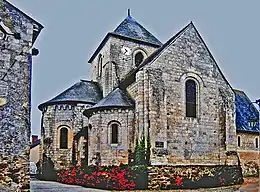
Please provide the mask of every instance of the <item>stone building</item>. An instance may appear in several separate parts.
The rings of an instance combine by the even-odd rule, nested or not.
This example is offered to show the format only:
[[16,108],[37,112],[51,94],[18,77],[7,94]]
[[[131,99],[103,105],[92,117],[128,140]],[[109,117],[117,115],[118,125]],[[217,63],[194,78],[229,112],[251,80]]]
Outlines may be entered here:
[[[237,140],[237,149],[240,159],[243,170],[243,175],[251,175],[256,174],[257,170],[257,165],[259,169],[260,161],[260,156],[259,137],[260,133],[259,126],[259,114],[255,107],[252,105],[250,100],[244,92],[239,90],[234,90],[236,97],[236,118]],[[252,125],[251,120],[256,121],[255,125]]]
[[107,34],[89,60],[92,70],[91,81],[82,80],[71,87],[53,99],[41,104],[39,108],[42,112],[42,141],[41,149],[42,157],[48,157],[54,164],[55,169],[60,169],[72,163],[76,163],[109,165],[123,163],[129,163],[129,157],[134,150],[136,141],[143,137],[148,138],[151,144],[151,153],[150,158],[151,164],[182,165],[191,164],[223,164],[228,161],[238,161],[233,157],[228,157],[227,154],[237,154],[237,142],[235,93],[223,74],[193,23],[191,22],[163,44],[128,14],[115,30]]
[[29,148],[31,126],[30,128],[31,94],[31,74],[32,56],[37,54],[38,50],[32,47],[43,26],[39,23],[5,0],[0,0],[0,131],[0,185],[5,185],[18,184],[18,190],[26,191],[29,187],[29,158],[30,146]]

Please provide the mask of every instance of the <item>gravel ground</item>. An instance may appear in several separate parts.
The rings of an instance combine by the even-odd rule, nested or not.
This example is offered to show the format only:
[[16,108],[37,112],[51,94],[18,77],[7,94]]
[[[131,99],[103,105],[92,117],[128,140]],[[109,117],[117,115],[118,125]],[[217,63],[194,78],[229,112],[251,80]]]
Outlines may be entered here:
[[30,184],[31,190],[29,191],[34,192],[104,192],[107,190],[103,190],[86,188],[80,186],[72,185],[68,185],[55,182],[47,181],[42,181],[34,179],[32,179]]

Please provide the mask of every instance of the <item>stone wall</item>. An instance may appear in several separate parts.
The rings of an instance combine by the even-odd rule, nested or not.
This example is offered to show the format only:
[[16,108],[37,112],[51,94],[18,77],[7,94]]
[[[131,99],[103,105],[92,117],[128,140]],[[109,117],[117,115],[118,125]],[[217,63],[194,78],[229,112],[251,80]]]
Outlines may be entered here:
[[[192,24],[190,24],[176,40],[168,45],[163,52],[156,57],[152,63],[146,66],[136,74],[136,81],[137,93],[135,98],[136,104],[136,117],[139,123],[139,134],[143,132],[147,135],[149,128],[152,148],[151,164],[223,164],[225,160],[225,151],[236,151],[236,140],[234,96],[232,89],[222,75],[214,60]],[[197,118],[186,117],[185,110],[185,80],[192,79],[197,83]],[[156,146],[155,142],[161,144]]]
[[[95,164],[97,159],[96,153],[99,153],[101,158],[101,165],[118,165],[121,163],[128,164],[128,150],[134,151],[134,137],[135,133],[133,124],[134,116],[133,110],[127,109],[108,109],[110,110],[105,110],[97,112],[90,117],[89,122],[91,124],[91,128],[89,131],[89,143],[88,164]],[[111,144],[111,127],[110,125],[114,122],[119,124],[118,139],[118,144]]]
[[[259,160],[260,158],[259,134],[255,133],[237,133],[237,136],[240,137],[240,146],[238,146],[238,153],[240,158],[241,164],[241,166],[243,170],[243,174],[244,176],[257,175],[257,172],[258,172],[259,174],[260,162]],[[256,146],[256,138],[258,138],[258,149]],[[257,167],[258,167],[258,171],[257,171]]]
[[[31,68],[32,62],[31,49],[35,36],[35,30],[41,31],[42,27],[33,20],[17,9],[6,1],[0,0],[0,16],[1,24],[5,31],[1,31],[2,35],[0,41],[0,142],[0,168],[1,172],[0,181],[0,185],[4,184],[9,185],[16,183],[18,191],[29,189],[29,155],[30,149],[29,145],[31,128],[30,125],[31,98]],[[13,33],[10,35],[5,33]]]
[[[51,158],[51,160],[54,164],[54,168],[58,170],[59,169],[64,168],[72,164],[72,151],[73,145],[74,136],[82,129],[88,125],[88,119],[83,115],[83,111],[92,105],[84,104],[71,105],[63,104],[52,105],[48,106],[43,109],[42,120],[42,128],[41,151],[41,155],[40,159],[43,164],[43,154]],[[60,129],[64,127],[68,129],[68,149],[60,149]]]
[[243,183],[243,179],[240,167],[236,165],[234,166],[226,166],[228,165],[222,166],[223,165],[217,166],[192,166],[156,166],[148,167],[148,189],[152,190],[156,190],[183,189],[195,189],[219,187],[235,185],[241,184]]

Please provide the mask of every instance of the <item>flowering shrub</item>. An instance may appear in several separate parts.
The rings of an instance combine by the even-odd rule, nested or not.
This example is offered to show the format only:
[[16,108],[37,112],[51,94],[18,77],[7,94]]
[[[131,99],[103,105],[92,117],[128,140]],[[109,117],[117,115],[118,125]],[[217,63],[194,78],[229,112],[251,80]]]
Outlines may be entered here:
[[82,166],[76,165],[78,166],[74,166],[70,169],[63,170],[58,173],[58,177],[57,181],[68,184],[74,184],[81,185],[87,187],[91,187],[104,189],[121,190],[131,190],[135,189],[136,185],[135,183],[136,175],[134,175],[132,171],[130,166],[123,166],[115,167],[117,166],[101,167],[91,167],[83,168]]

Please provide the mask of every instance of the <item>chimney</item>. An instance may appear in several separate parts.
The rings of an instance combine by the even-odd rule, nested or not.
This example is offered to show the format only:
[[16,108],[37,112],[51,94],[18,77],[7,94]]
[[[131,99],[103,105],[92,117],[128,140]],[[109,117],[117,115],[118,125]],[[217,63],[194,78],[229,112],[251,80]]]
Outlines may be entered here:
[[38,136],[36,135],[32,135],[32,144],[36,142],[38,140]]

